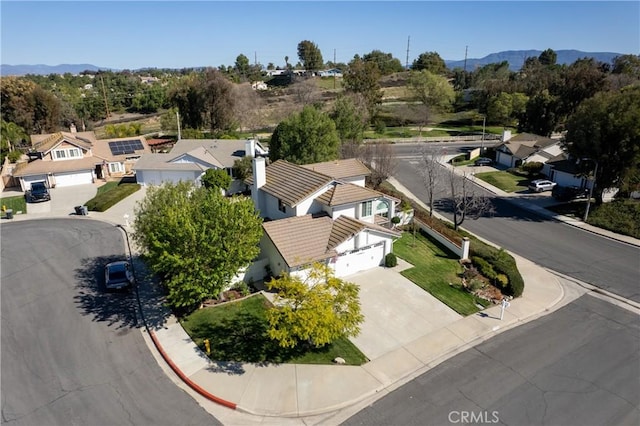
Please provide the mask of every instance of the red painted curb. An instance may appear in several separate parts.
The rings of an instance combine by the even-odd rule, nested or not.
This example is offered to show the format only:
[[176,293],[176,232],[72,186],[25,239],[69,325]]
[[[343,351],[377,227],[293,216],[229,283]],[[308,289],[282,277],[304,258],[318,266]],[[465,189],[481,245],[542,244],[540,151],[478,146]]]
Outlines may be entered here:
[[215,396],[205,390],[187,377],[173,362],[168,356],[160,344],[152,330],[149,330],[150,335],[156,347],[162,356],[163,358],[172,369],[187,385],[206,398],[225,407],[235,410],[238,405]]

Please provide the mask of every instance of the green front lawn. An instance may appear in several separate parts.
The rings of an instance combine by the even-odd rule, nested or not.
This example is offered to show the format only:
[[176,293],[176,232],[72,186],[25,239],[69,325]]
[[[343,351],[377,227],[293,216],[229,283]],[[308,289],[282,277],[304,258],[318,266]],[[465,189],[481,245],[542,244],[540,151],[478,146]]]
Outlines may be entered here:
[[530,180],[524,177],[515,175],[506,171],[493,171],[491,172],[476,173],[475,177],[480,179],[508,193],[517,191],[526,190]]
[[463,270],[456,257],[420,233],[416,233],[415,242],[412,232],[403,232],[402,237],[394,243],[394,254],[415,266],[400,273],[460,314],[466,316],[480,311],[476,304],[481,302],[471,294],[450,283],[457,284],[461,281],[459,275]]
[[134,193],[141,188],[139,184],[132,183],[108,182],[99,188],[95,197],[85,203],[90,211],[96,211],[103,212]]
[[[17,214],[20,210],[22,213],[27,213],[27,205],[24,196],[15,196],[13,197],[7,197],[1,199],[1,205],[7,209],[11,209],[13,214]],[[3,210],[3,216],[4,214],[4,208]]]
[[283,348],[267,336],[268,324],[266,318],[266,311],[271,306],[269,301],[259,293],[244,300],[198,310],[181,320],[182,326],[200,348],[205,351],[204,339],[209,339],[211,352],[209,356],[212,360],[225,361],[312,364],[332,364],[335,357],[341,357],[350,365],[361,365],[368,360],[347,338],[342,338],[329,345],[319,349],[304,345],[294,348]]

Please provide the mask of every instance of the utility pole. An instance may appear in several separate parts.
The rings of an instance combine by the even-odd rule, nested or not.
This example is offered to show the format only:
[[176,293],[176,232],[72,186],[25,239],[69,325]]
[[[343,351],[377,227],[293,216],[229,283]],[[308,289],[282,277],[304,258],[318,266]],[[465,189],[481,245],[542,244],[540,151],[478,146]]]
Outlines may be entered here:
[[[334,47],[334,52],[333,59],[334,67],[336,67],[336,50]],[[334,71],[333,85],[334,91],[336,88],[336,74]]]
[[410,36],[408,36],[407,48],[406,55],[406,63],[405,68],[408,69],[409,67],[409,63],[408,65],[409,60],[409,56]]
[[107,99],[105,86],[104,83],[103,78],[104,77],[100,76],[102,85],[104,99],[106,112],[106,118],[109,118],[110,116]]
[[180,112],[176,111],[177,123],[178,137],[178,141],[182,140],[181,139],[181,131],[180,122],[179,113]]
[[468,44],[465,48],[464,66],[464,68],[463,68],[466,73],[467,62],[467,58],[468,46]]

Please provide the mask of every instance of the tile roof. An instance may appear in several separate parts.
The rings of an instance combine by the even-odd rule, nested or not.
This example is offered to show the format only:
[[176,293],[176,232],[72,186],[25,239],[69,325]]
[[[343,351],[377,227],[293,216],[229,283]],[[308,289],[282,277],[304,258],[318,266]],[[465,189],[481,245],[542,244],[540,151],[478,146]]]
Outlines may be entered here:
[[342,216],[333,221],[326,213],[318,215],[308,215],[264,222],[263,227],[266,233],[280,253],[289,267],[293,267],[332,257],[337,255],[335,248],[363,230],[368,229],[394,236],[400,236],[398,232],[374,224],[366,223],[350,217]]
[[205,171],[206,168],[196,163],[184,162],[186,163],[173,163],[169,162],[175,157],[173,155],[165,153],[158,153],[156,154],[145,154],[140,157],[133,167],[133,170],[158,170],[201,171]]
[[68,172],[94,170],[95,166],[102,163],[103,160],[94,156],[75,160],[53,161],[36,160],[28,163],[18,168],[13,172],[13,176],[17,177],[35,175],[39,174]]
[[512,137],[507,143],[514,142],[524,143],[529,146],[533,146],[537,148],[544,148],[551,145],[558,143],[559,141],[544,136],[528,133],[521,133]]
[[47,153],[48,152],[64,141],[77,146],[85,150],[91,149],[93,141],[77,136],[77,134],[64,132],[59,132],[51,134],[32,136],[32,147],[39,152]]
[[385,196],[383,193],[368,188],[349,183],[344,183],[338,182],[328,190],[316,198],[319,202],[327,206],[336,206],[374,199]]
[[304,168],[321,173],[336,179],[342,179],[361,176],[367,176],[371,174],[371,172],[361,161],[351,158],[353,159],[344,159],[325,162],[302,165]]
[[[278,160],[265,168],[266,182],[260,189],[268,193],[281,200],[289,206],[293,207],[313,194],[334,181],[331,177],[283,160]],[[254,182],[252,176],[245,181],[250,185]]]
[[211,156],[221,165],[218,167],[233,167],[235,160],[245,157],[245,140],[206,139],[182,139],[175,144],[169,153],[175,158],[188,153],[195,152],[195,155],[202,155],[206,162],[210,162]]

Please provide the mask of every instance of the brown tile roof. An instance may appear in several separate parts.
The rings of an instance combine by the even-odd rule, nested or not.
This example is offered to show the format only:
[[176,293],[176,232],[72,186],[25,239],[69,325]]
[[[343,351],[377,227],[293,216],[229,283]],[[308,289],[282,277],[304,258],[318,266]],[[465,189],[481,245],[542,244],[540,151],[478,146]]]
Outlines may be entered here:
[[336,183],[333,187],[316,198],[321,203],[327,206],[336,206],[379,198],[384,196],[384,194],[368,188],[348,183]]
[[175,141],[172,139],[163,139],[153,138],[147,140],[147,144],[150,146],[153,146],[167,144]]
[[[245,157],[245,140],[207,139],[181,139],[173,147],[170,153],[175,158],[185,154],[189,154],[194,156],[203,159],[209,163],[219,165],[219,167],[233,167],[235,160]],[[213,162],[215,160],[217,164]]]
[[[331,183],[334,179],[326,175],[306,169],[298,165],[283,160],[279,160],[265,168],[266,176],[266,183],[260,189],[272,195],[292,207]],[[250,185],[254,182],[252,176],[245,181]]]
[[328,243],[332,228],[332,219],[326,215],[318,216],[307,215],[303,216],[277,220],[263,223],[264,231],[278,250],[289,267],[297,266],[332,257],[336,255],[335,250],[327,250]]
[[64,141],[77,146],[85,150],[91,149],[92,143],[91,141],[78,136],[77,134],[64,132],[58,132],[53,134],[43,135],[31,135],[33,148],[39,152],[47,153],[48,152]]
[[337,246],[365,229],[369,229],[395,236],[401,236],[398,232],[370,223],[366,223],[350,217],[342,216],[333,221],[326,213],[319,215],[308,215],[266,222],[262,223],[265,232],[278,250],[289,267],[294,267],[329,258],[337,254],[335,250]]
[[[94,156],[97,156],[108,161],[124,161],[127,157],[131,157],[133,155],[142,155],[148,153],[152,153],[146,142],[146,139],[142,136],[135,136],[133,137],[117,138],[96,140],[93,145],[92,151]],[[125,140],[133,140],[137,139],[141,141],[143,148],[142,150],[137,150],[132,154],[127,154],[113,155],[109,146],[109,142]]]
[[370,175],[371,171],[360,161],[356,159],[342,159],[332,161],[317,163],[302,165],[304,168],[321,173],[336,179],[342,179],[351,177],[366,176]]
[[36,160],[26,164],[13,172],[13,176],[17,177],[51,173],[56,173],[93,170],[97,164],[102,164],[102,159],[95,157],[86,157],[84,158],[75,160],[53,161]]

